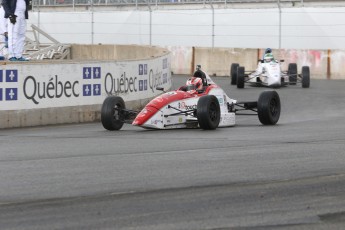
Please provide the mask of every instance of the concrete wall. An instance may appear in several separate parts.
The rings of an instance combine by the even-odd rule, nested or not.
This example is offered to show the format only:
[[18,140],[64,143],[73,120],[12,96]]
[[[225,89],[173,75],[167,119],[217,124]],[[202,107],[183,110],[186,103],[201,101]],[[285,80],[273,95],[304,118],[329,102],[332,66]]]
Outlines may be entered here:
[[246,66],[246,69],[251,70],[256,69],[257,65],[257,61],[258,51],[255,49],[234,49],[216,48],[212,49],[206,48],[195,48],[195,64],[200,64],[210,75],[223,76],[229,76],[231,63],[238,63],[242,66]]
[[[155,49],[151,49],[150,46],[123,45],[119,46],[111,45],[92,46],[84,45],[73,45],[72,50],[72,58],[86,60],[95,59],[101,60],[112,59],[120,60],[133,59],[141,59],[146,57],[164,55],[168,50],[172,53],[171,68],[172,72],[176,74],[191,74],[194,70],[196,64],[201,65],[203,69],[211,75],[222,76],[229,76],[231,63],[238,63],[245,66],[246,70],[254,70],[257,66],[257,59],[262,57],[264,49],[219,48],[194,47],[168,46],[164,48],[155,47]],[[311,50],[283,49],[281,50],[273,49],[273,53],[276,59],[285,59],[281,66],[285,71],[290,63],[297,63],[299,72],[303,66],[309,66],[311,71],[311,78],[328,79],[345,79],[345,50]]]
[[[172,71],[177,74],[191,74],[197,64],[201,65],[203,69],[211,75],[222,76],[229,76],[231,63],[238,63],[246,68],[246,70],[254,70],[257,65],[257,60],[263,56],[264,49],[243,49],[221,48],[179,47],[166,47],[172,51]],[[273,53],[276,59],[283,59],[282,69],[286,71],[289,63],[297,63],[298,71],[301,71],[302,66],[309,66],[311,71],[311,78],[328,79],[345,79],[345,50],[301,50],[290,49],[286,50],[273,50]]]
[[[334,50],[330,51],[330,63],[331,79],[345,79],[345,50]],[[324,57],[323,59],[325,59]]]
[[156,57],[164,55],[168,52],[166,48],[148,46],[132,45],[87,45],[73,44],[71,50],[71,59],[74,60],[134,60],[147,59],[152,57]]

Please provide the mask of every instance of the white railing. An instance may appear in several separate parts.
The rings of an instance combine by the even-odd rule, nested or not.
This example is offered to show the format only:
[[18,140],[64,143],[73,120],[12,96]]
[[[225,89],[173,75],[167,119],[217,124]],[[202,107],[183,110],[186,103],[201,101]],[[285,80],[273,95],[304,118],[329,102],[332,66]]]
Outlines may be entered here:
[[[145,5],[156,5],[179,4],[220,4],[243,3],[274,3],[279,1],[277,0],[33,0],[33,8],[36,9],[40,6],[65,6],[63,7],[69,6],[73,7],[80,6],[95,6],[99,5],[105,6],[109,5],[110,6],[119,6],[130,5],[134,6]],[[317,2],[322,0],[280,0],[280,2],[294,2],[298,3],[309,2]],[[335,1],[344,1],[342,0],[332,0]]]
[[[56,59],[69,59],[70,55],[70,45],[61,43],[35,25],[31,25],[32,31],[32,38],[26,36],[26,43],[24,49],[24,56],[32,60]],[[40,40],[43,36],[47,42],[43,43]]]

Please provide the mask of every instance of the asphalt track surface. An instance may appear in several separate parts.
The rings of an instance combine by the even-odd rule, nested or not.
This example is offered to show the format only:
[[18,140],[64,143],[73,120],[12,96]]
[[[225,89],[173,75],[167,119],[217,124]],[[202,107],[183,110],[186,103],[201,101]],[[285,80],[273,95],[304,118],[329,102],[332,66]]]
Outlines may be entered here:
[[[107,131],[98,123],[0,130],[0,229],[166,229],[345,229],[345,80],[312,80],[310,89],[293,86],[277,89],[282,103],[281,118],[276,126],[262,126],[256,116],[239,116],[235,127],[206,131],[193,129],[156,131],[146,130],[128,125],[118,132]],[[228,78],[214,78],[216,82],[224,88],[230,97],[241,100],[256,100],[264,88],[247,87],[242,90],[230,85]],[[174,88],[185,82],[186,76],[174,76]]]

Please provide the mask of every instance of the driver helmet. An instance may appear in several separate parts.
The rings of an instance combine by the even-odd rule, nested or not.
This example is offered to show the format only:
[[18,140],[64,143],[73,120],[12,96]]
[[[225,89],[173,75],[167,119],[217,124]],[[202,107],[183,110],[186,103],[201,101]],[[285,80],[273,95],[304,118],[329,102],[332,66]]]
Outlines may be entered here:
[[187,80],[186,85],[187,87],[187,91],[192,90],[201,90],[203,88],[202,79],[198,77],[192,77],[192,78]]
[[274,58],[272,54],[270,53],[266,53],[268,54],[265,54],[264,58],[264,62],[267,63],[268,63],[274,60]]
[[271,48],[267,48],[265,51],[265,54],[272,53],[272,49]]

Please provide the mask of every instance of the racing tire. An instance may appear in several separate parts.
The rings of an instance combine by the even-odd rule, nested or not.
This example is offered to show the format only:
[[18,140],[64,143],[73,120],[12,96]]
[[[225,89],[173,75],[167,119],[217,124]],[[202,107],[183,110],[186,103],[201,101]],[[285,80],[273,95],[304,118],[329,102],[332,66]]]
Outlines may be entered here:
[[303,66],[302,69],[302,88],[309,88],[310,84],[310,70],[308,66]]
[[[289,84],[290,83],[292,85],[296,85],[297,81],[297,64],[295,63],[290,63],[288,66]],[[292,75],[294,76],[291,76]]]
[[237,81],[237,69],[239,66],[239,64],[237,63],[232,63],[230,72],[231,84],[232,85],[236,85]]
[[257,105],[258,116],[260,121],[263,125],[275,125],[278,121],[280,116],[281,108],[280,98],[277,92],[275,91],[265,91],[260,94]]
[[120,130],[122,127],[124,123],[120,118],[119,110],[115,110],[115,108],[121,109],[125,109],[125,104],[124,100],[120,97],[116,96],[110,96],[105,99],[102,105],[101,112],[101,121],[104,128],[111,131],[116,130]]
[[200,128],[204,129],[205,130],[213,130],[217,128],[220,122],[220,107],[219,102],[216,96],[212,95],[207,95],[199,98],[197,105],[197,117]]
[[237,88],[244,88],[245,78],[245,68],[243,67],[238,67],[237,70]]

